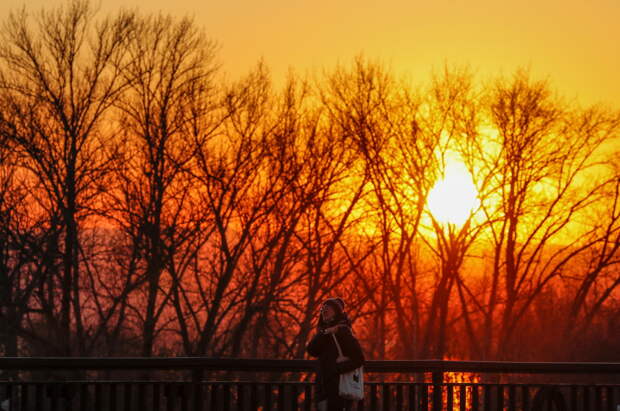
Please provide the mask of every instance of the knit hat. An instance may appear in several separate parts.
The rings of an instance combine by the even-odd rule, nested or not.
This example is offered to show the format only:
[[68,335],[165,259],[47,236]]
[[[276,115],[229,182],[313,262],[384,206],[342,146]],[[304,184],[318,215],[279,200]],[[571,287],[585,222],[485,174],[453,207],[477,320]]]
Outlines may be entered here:
[[328,305],[334,309],[337,314],[344,313],[345,305],[344,301],[340,298],[336,297],[337,298],[330,298],[324,301],[323,305]]

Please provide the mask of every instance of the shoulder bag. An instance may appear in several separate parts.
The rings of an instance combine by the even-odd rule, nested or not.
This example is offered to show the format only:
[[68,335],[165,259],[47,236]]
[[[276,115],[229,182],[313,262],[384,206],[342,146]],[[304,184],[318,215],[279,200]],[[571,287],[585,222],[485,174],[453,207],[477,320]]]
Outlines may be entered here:
[[[363,366],[357,368],[352,371],[340,374],[339,379],[339,396],[346,399],[355,400],[363,400],[364,396],[363,370]],[[338,352],[338,357],[336,361],[340,363],[348,360],[348,357],[344,356],[337,338],[333,332],[332,336],[335,342]]]

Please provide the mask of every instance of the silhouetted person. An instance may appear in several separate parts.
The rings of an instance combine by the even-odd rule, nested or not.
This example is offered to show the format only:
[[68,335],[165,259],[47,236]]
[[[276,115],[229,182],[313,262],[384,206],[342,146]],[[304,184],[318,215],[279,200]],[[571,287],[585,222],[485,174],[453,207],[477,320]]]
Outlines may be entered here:
[[[345,305],[343,300],[339,298],[330,298],[323,303],[319,317],[316,335],[312,338],[307,347],[307,351],[311,356],[318,357],[317,383],[318,389],[317,401],[319,410],[334,411],[350,410],[354,401],[344,399],[339,396],[339,374],[349,372],[364,364],[364,356],[358,341],[352,333],[351,323],[344,310]],[[337,363],[338,350],[335,342],[331,334],[335,334],[344,356],[348,357],[348,361]]]

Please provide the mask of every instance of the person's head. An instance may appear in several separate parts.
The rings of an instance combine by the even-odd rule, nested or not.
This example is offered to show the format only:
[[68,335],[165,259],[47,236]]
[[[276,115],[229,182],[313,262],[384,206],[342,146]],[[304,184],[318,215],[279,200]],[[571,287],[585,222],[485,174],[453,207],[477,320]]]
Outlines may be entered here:
[[321,310],[321,319],[323,323],[328,323],[342,316],[344,312],[344,301],[340,298],[330,298],[325,301],[322,305]]

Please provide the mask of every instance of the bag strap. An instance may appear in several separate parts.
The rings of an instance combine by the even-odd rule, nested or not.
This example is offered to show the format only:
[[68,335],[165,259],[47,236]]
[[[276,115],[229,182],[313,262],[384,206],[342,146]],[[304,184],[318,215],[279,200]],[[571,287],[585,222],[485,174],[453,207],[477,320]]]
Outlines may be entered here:
[[334,340],[339,354],[339,357],[344,357],[344,356],[339,343],[337,339],[337,338],[334,333],[330,333]]

